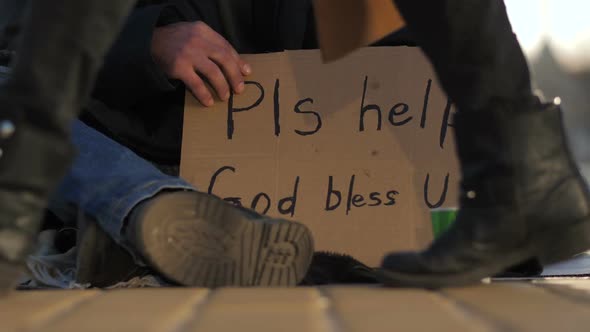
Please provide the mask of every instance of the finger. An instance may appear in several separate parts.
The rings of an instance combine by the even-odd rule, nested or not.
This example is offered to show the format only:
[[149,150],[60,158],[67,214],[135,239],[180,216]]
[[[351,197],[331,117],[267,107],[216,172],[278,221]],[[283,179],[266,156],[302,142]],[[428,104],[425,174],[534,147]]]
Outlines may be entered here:
[[202,79],[198,76],[196,72],[192,71],[180,79],[185,83],[186,86],[200,103],[207,107],[213,106],[214,102],[213,98],[209,90],[206,86]]
[[242,74],[245,76],[247,76],[251,74],[252,73],[252,69],[250,65],[245,61],[240,58],[240,65],[239,65],[242,71]]
[[213,43],[220,47],[226,49],[237,62],[241,72],[245,76],[250,75],[252,71],[251,67],[248,63],[244,61],[232,45],[222,36],[215,31],[213,29],[209,28],[206,33]]
[[228,84],[227,80],[222,71],[216,63],[207,58],[195,64],[195,70],[205,76],[205,77],[213,87],[216,91],[220,99],[224,101],[228,100],[230,95],[230,88]]
[[231,54],[227,49],[223,48],[217,48],[210,53],[210,59],[219,65],[222,69],[228,82],[229,82],[233,90],[237,93],[242,93],[244,89],[244,78],[238,62]]
[[224,44],[225,46],[229,51],[232,55],[234,59],[238,62],[238,65],[243,76],[245,76],[250,75],[252,71],[250,65],[242,59],[242,58],[233,47],[227,40],[223,39]]

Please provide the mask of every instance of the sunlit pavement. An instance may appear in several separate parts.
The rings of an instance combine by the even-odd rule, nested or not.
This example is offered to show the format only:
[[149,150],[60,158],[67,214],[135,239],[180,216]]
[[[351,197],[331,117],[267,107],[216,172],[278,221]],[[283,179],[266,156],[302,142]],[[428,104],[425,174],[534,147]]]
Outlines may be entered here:
[[101,291],[96,290],[74,291],[25,291],[15,292],[0,300],[0,332],[23,331],[63,332],[76,331],[173,331],[177,332],[194,331],[271,331],[275,332],[302,331],[361,331],[366,332],[395,331],[587,331],[590,324],[590,281],[583,279],[554,279],[548,281],[526,282],[501,282],[472,287],[437,291],[394,289],[375,287],[339,287],[272,289],[224,289],[216,290],[175,288],[171,289],[144,289]]

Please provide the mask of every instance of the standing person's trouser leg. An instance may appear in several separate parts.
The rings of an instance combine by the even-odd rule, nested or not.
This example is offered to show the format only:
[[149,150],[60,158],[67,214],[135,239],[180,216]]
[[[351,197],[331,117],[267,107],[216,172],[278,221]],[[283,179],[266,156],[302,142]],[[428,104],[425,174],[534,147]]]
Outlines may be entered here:
[[73,154],[69,142],[70,123],[74,119],[89,93],[103,57],[119,30],[134,1],[75,0],[43,1],[30,1],[25,17],[21,39],[11,77],[0,89],[0,287],[10,284],[24,257],[29,251],[40,222],[40,216],[48,195],[66,171]]
[[[503,0],[443,0],[437,1],[415,0],[396,0],[395,3],[402,13],[412,34],[433,65],[443,88],[461,111],[481,111],[497,106],[518,103],[522,105],[531,104],[533,100],[529,71],[524,55],[509,22],[505,6]],[[515,107],[509,111],[523,111],[523,108]]]
[[383,280],[392,285],[427,287],[441,287],[468,284],[496,274],[511,266],[533,258],[548,263],[564,259],[590,248],[590,193],[568,151],[558,105],[539,103],[533,95],[526,61],[511,28],[502,0],[394,0],[409,28],[433,65],[443,88],[459,108],[454,120],[455,139],[462,172],[459,214],[453,226],[423,252],[390,254],[384,260]]

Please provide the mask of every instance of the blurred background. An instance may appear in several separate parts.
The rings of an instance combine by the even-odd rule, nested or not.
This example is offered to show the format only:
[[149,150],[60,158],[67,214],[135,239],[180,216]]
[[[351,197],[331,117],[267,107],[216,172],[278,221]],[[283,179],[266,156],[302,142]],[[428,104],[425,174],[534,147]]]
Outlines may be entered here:
[[566,125],[573,152],[587,178],[590,179],[590,20],[588,16],[590,12],[590,1],[580,0],[505,0],[509,15],[515,32],[528,58],[535,86],[545,97],[548,101],[556,97],[561,97]]

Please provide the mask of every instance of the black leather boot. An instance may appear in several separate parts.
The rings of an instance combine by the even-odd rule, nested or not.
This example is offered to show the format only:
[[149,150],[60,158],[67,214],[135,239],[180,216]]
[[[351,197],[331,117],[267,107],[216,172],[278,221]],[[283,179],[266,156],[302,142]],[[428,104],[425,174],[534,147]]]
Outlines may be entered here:
[[380,274],[383,282],[392,286],[433,288],[471,284],[498,273],[509,267],[535,257],[545,264],[565,259],[590,248],[590,197],[587,186],[573,161],[566,142],[560,110],[557,105],[537,105],[521,112],[503,109],[458,113],[455,119],[456,143],[462,170],[460,209],[455,225],[422,253],[399,253],[385,257]]

